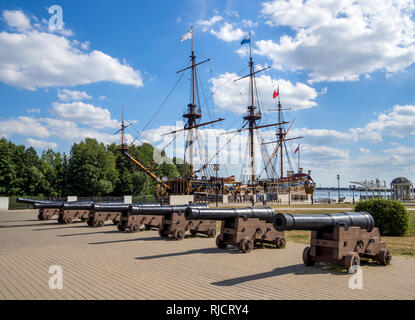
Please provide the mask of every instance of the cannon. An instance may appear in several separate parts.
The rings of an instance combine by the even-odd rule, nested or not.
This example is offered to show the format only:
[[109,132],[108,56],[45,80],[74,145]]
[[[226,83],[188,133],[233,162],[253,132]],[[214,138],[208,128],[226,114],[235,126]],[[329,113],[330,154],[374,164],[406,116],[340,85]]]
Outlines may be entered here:
[[305,265],[311,266],[318,262],[324,262],[343,266],[352,271],[357,271],[350,268],[360,265],[360,258],[366,258],[374,260],[382,265],[386,265],[391,262],[392,256],[386,247],[386,243],[381,240],[379,229],[374,226],[374,219],[369,213],[365,212],[341,212],[343,213],[311,215],[276,214],[273,223],[275,229],[279,231],[294,230],[311,230],[310,246],[306,247],[303,252],[303,260]]
[[[50,220],[53,216],[58,214],[58,209],[48,208],[36,208],[39,209],[38,218],[40,220]],[[24,198],[20,198],[20,197],[16,199],[16,202],[21,203],[29,204],[33,206],[34,209],[34,204],[56,203],[58,201],[42,200]],[[61,203],[63,202],[58,202]]]
[[185,212],[185,218],[189,220],[197,219],[212,220],[218,220],[222,221],[221,226],[221,232],[216,239],[217,248],[224,249],[229,245],[234,246],[238,246],[242,252],[247,253],[251,251],[254,247],[264,243],[271,244],[278,248],[284,247],[286,243],[283,232],[278,231],[274,229],[272,224],[275,214],[273,209],[269,207],[261,207],[233,208],[227,209],[223,208],[217,209],[203,209],[188,207]]
[[[129,219],[128,212],[130,204],[96,204],[92,205],[91,211],[89,212],[88,225],[92,227],[102,227],[107,220],[112,220],[115,225],[117,225],[118,230],[123,231],[128,228],[133,232],[137,232],[140,228],[145,222],[143,219]],[[160,206],[160,203],[135,203],[134,206]],[[150,223],[151,221],[150,216],[144,216]],[[124,214],[128,218],[121,219]],[[122,224],[125,224],[125,227],[122,227]],[[132,216],[135,218],[140,216]],[[160,222],[161,224],[161,218],[159,218]]]
[[187,207],[198,208],[207,208],[207,204],[202,204],[198,205],[187,205],[169,206],[151,207],[135,206],[131,205],[129,209],[129,215],[156,216],[162,217],[162,222],[159,228],[159,235],[163,238],[172,235],[175,240],[180,240],[184,239],[186,232],[189,231],[194,237],[198,234],[203,234],[209,237],[214,237],[216,234],[216,221],[208,220],[201,220],[189,221],[185,219],[184,212]]
[[71,224],[75,219],[79,219],[83,222],[88,221],[88,215],[92,207],[93,203],[92,201],[86,201],[84,202],[68,202],[62,204],[59,210],[58,222],[62,224]]
[[63,202],[57,201],[53,201],[55,202],[49,201],[51,202],[35,202],[31,204],[33,204],[33,208],[39,210],[38,217],[39,220],[50,220],[53,216],[58,215]]

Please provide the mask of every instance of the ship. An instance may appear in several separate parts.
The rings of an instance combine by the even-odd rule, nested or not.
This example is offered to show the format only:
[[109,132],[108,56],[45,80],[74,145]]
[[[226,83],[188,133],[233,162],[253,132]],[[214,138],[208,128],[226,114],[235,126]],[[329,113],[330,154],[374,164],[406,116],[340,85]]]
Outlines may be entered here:
[[[237,132],[248,131],[249,137],[248,145],[250,176],[248,181],[236,181],[235,176],[223,177],[218,177],[219,165],[210,163],[218,154],[221,149],[214,156],[209,158],[206,154],[201,157],[202,165],[195,171],[194,150],[195,142],[202,140],[198,128],[224,121],[223,117],[201,124],[202,112],[198,95],[196,68],[210,60],[210,58],[197,63],[194,49],[193,26],[181,39],[191,39],[191,45],[190,66],[180,70],[176,73],[191,72],[191,97],[183,116],[185,122],[184,127],[162,135],[173,135],[173,140],[181,133],[187,133],[184,155],[184,159],[188,166],[188,172],[181,177],[177,178],[158,177],[148,168],[143,165],[128,152],[128,146],[125,142],[124,131],[129,125],[124,122],[124,112],[121,126],[122,138],[120,151],[131,161],[156,182],[156,196],[163,197],[169,195],[231,195],[236,198],[242,194],[249,195],[264,193],[284,194],[289,193],[296,194],[302,199],[304,195],[313,195],[316,186],[311,176],[311,172],[305,173],[300,167],[297,173],[292,170],[287,171],[287,176],[284,176],[284,158],[283,150],[287,150],[286,141],[302,138],[286,138],[293,124],[286,130],[284,126],[290,123],[284,120],[280,100],[278,95],[278,122],[274,123],[261,125],[262,112],[255,100],[256,85],[255,75],[271,68],[267,67],[256,71],[254,65],[250,40],[252,35],[249,33],[249,74],[235,80],[235,82],[249,77],[250,88],[249,92],[251,105],[247,107],[247,113],[243,116],[244,124]],[[260,137],[260,129],[268,128],[277,126],[277,142],[261,142],[261,149],[264,155],[264,170],[267,176],[266,178],[257,177],[255,172],[255,133]],[[274,143],[278,144],[270,157],[265,146]],[[280,175],[277,171],[275,164],[279,150]],[[225,134],[233,133],[234,131]]]

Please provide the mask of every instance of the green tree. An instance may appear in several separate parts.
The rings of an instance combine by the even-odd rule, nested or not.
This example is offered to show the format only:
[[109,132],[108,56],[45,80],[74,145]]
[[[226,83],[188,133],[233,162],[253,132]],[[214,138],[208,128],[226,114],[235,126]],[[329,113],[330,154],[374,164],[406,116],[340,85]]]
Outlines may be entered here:
[[118,173],[116,169],[116,163],[114,154],[111,151],[107,150],[103,143],[99,143],[94,139],[88,138],[83,142],[79,143],[72,146],[70,158],[68,162],[68,173],[69,175],[68,180],[70,183],[72,193],[79,196],[102,195],[107,195],[111,194],[118,179]]

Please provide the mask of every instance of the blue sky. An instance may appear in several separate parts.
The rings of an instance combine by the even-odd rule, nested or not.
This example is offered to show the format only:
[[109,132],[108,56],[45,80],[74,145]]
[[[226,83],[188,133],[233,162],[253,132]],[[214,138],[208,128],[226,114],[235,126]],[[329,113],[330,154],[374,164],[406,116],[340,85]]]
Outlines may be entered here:
[[[160,105],[178,79],[176,71],[187,65],[191,41],[180,42],[180,38],[193,24],[195,29],[195,48],[198,61],[208,58],[212,60],[199,68],[200,81],[206,96],[215,92],[206,107],[202,102],[203,122],[221,117],[227,119],[221,124],[201,130],[202,134],[213,136],[226,130],[239,129],[242,124],[241,118],[247,105],[247,82],[232,83],[237,73],[247,66],[246,46],[240,47],[240,40],[251,31],[253,56],[257,68],[271,66],[270,70],[258,75],[257,81],[264,124],[275,120],[277,115],[266,110],[276,107],[271,95],[279,83],[282,105],[294,109],[286,114],[287,120],[296,119],[290,136],[305,136],[301,141],[302,168],[310,169],[318,185],[333,186],[337,184],[336,175],[341,173],[341,186],[348,186],[350,181],[380,178],[388,183],[397,175],[415,179],[414,155],[415,111],[415,25],[413,0],[380,1],[375,4],[364,1],[283,0],[267,1],[114,1],[2,1],[0,5],[0,134],[16,143],[34,146],[39,152],[49,147],[69,153],[71,143],[92,136],[105,143],[117,142],[119,137],[113,135],[121,119],[121,105],[125,104],[127,119],[134,124],[129,131],[130,139],[136,135],[134,129],[141,130]],[[170,141],[160,137],[179,121],[189,99],[189,82],[187,73],[140,138],[162,148]],[[62,6],[64,28],[59,30],[49,29],[50,5]],[[228,169],[221,174],[240,174],[237,150],[226,150]],[[246,133],[241,133],[231,145],[246,144]],[[266,141],[273,139],[273,130],[263,130],[263,136]],[[214,139],[208,142],[210,156],[216,150]],[[289,145],[289,149],[296,149],[297,143]],[[258,165],[257,174],[264,174]],[[183,150],[177,146],[178,157]],[[222,135],[221,144],[227,141]]]

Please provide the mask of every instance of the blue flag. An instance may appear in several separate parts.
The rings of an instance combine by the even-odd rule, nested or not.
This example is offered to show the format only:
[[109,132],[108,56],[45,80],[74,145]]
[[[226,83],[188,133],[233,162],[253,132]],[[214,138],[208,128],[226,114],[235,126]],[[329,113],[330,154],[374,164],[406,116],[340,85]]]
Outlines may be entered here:
[[250,43],[250,36],[249,36],[245,38],[241,41],[241,45],[247,44]]

